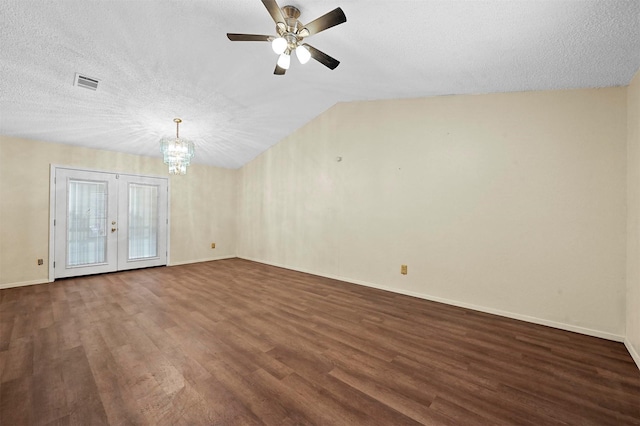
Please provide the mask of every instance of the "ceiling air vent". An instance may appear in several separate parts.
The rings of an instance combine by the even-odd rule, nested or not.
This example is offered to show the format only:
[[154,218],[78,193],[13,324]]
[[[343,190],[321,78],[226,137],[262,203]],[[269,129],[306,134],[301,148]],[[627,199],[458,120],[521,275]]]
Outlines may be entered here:
[[98,88],[99,80],[76,73],[75,76],[74,85],[80,87],[96,91],[95,90]]

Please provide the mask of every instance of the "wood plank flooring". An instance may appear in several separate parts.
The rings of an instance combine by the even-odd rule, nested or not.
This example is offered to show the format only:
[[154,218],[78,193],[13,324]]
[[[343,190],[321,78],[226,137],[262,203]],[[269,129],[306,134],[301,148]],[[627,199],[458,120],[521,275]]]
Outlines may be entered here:
[[54,283],[0,291],[0,425],[13,425],[407,425],[422,424],[445,425],[640,425],[640,372],[622,344],[236,259],[189,265],[157,268],[62,280]]

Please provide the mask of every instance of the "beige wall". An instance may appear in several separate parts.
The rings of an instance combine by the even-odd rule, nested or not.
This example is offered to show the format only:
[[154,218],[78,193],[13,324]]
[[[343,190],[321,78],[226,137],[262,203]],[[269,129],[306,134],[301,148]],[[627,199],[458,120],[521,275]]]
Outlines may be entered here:
[[[185,177],[171,177],[171,264],[178,264],[237,255],[255,260],[596,335],[617,339],[626,335],[627,344],[636,355],[640,348],[640,225],[640,76],[627,88],[500,94],[338,104],[237,172],[194,164]],[[159,159],[0,136],[0,286],[47,281],[48,243],[49,164],[163,176],[167,170]],[[409,275],[399,275],[399,265],[408,263]],[[629,257],[625,288],[625,248]],[[45,266],[36,266],[36,258],[45,258]],[[627,195],[629,202],[627,230],[626,205]],[[212,241],[218,243],[215,251],[209,248]]]
[[[626,179],[626,88],[458,96],[338,104],[240,170],[238,256],[268,263],[587,333],[620,340],[625,334]],[[407,263],[409,274],[402,277],[399,265]]]
[[628,88],[628,120],[627,124],[628,132],[628,241],[627,264],[627,298],[626,338],[625,342],[636,362],[640,368],[640,88],[640,72],[638,72]]
[[[49,186],[50,164],[127,173],[167,176],[167,169],[160,158],[145,157],[0,136],[0,288],[18,284],[43,282],[48,280],[49,214]],[[198,165],[194,165],[189,168],[187,176],[170,177],[170,215],[171,219],[170,264],[185,263],[236,255],[236,182],[238,171]],[[45,265],[37,266],[37,258],[44,258]],[[210,242],[216,242],[217,246],[215,250],[210,249]]]

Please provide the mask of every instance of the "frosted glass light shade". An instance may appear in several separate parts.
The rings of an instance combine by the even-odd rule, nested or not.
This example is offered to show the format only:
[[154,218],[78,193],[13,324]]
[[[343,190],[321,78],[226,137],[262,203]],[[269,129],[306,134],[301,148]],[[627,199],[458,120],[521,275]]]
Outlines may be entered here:
[[186,174],[187,166],[189,166],[195,151],[194,142],[183,139],[177,138],[164,138],[160,141],[161,149],[163,155],[164,163],[169,166],[169,174],[180,175]]
[[305,64],[310,60],[311,56],[311,55],[308,49],[302,45],[300,45],[296,48],[295,52],[298,59],[301,64]]
[[285,38],[280,37],[275,39],[272,42],[272,48],[275,53],[279,55],[284,53],[287,48],[288,44]]
[[278,66],[286,70],[289,69],[290,65],[290,55],[284,53],[279,56],[277,63]]

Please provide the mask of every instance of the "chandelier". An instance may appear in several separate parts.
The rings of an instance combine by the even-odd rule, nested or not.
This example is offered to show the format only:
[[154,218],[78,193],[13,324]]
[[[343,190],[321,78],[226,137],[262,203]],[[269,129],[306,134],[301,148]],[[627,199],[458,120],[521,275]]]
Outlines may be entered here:
[[176,138],[162,138],[160,142],[165,164],[169,165],[169,174],[180,175],[185,175],[187,167],[190,163],[194,155],[194,143],[189,140],[179,138],[179,125],[182,121],[179,117],[173,120],[176,124]]

